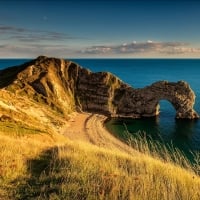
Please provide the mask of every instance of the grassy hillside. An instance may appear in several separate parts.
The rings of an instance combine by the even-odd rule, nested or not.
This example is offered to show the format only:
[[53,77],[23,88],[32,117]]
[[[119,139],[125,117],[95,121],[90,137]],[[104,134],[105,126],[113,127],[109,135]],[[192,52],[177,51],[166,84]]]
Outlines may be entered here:
[[200,178],[191,171],[186,170],[169,163],[165,163],[158,159],[154,159],[146,154],[130,155],[123,153],[116,149],[108,150],[104,148],[100,148],[88,143],[72,142],[60,135],[55,134],[51,135],[34,133],[35,134],[9,135],[1,131],[0,136],[0,199],[72,199],[76,200],[89,199],[125,199],[123,200],[132,199],[168,199],[172,200],[183,199],[199,200],[200,196]]

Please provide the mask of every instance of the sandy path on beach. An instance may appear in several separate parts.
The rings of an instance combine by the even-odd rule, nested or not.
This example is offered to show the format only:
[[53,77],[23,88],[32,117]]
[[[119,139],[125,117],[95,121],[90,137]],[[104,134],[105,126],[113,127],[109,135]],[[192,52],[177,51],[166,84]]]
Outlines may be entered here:
[[80,140],[86,142],[90,141],[86,133],[86,125],[85,125],[87,118],[91,115],[88,113],[76,113],[69,122],[68,125],[68,127],[63,129],[63,131],[61,133],[69,138],[69,139],[74,140]]
[[88,142],[90,143],[97,146],[102,147],[109,149],[115,149],[128,153],[132,153],[136,154],[136,151],[115,137],[105,129],[104,124],[106,117],[102,115],[97,114],[85,113],[77,113],[75,117],[74,118],[70,120],[69,127],[66,128],[61,132],[71,140]]

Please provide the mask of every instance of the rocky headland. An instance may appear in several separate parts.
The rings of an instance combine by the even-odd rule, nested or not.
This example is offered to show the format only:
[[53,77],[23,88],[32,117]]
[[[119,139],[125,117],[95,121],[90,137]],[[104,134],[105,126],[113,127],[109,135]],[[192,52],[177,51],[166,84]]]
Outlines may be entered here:
[[[8,68],[0,71],[0,114],[1,120],[6,120],[10,119],[17,120],[24,122],[28,119],[33,123],[36,117],[42,123],[54,122],[57,126],[65,120],[63,116],[67,118],[73,111],[83,111],[102,114],[113,117],[123,117],[138,118],[155,116],[159,114],[159,101],[163,99],[168,100],[173,106],[176,111],[176,118],[183,118],[192,119],[199,118],[199,115],[194,111],[193,106],[195,102],[195,95],[188,83],[183,81],[175,82],[160,81],[141,89],[136,89],[123,82],[119,78],[108,72],[102,72],[94,73],[89,70],[84,68],[73,62],[61,59],[40,56],[37,58],[22,65]],[[59,120],[55,121],[54,113],[57,113]],[[48,106],[48,111],[43,108]]]

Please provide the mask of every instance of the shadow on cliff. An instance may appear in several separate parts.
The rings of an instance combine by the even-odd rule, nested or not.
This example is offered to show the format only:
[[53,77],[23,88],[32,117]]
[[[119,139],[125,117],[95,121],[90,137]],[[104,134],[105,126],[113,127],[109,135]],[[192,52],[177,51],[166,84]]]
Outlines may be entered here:
[[35,61],[36,60],[32,60],[32,61],[24,63],[24,64],[17,66],[10,67],[2,70],[0,70],[0,89],[1,89],[8,86],[9,85],[13,83],[16,79],[18,74],[22,71],[28,66],[33,64]]

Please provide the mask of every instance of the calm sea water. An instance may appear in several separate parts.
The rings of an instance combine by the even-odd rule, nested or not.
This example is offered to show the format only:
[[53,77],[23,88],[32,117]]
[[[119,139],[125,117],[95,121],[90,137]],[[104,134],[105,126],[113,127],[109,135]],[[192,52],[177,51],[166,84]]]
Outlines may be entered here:
[[[200,114],[200,59],[70,59],[83,66],[95,72],[102,71],[109,71],[116,75],[122,80],[135,88],[141,88],[151,84],[156,81],[162,80],[175,81],[183,80],[188,82],[196,95],[195,110]],[[132,120],[110,120],[107,124],[107,128],[113,133],[120,137],[125,130],[124,124],[126,124],[128,131],[134,135],[137,131],[145,132],[147,136],[151,136],[155,140],[161,140],[168,144],[173,144],[174,147],[178,147],[187,154],[190,150],[200,152],[200,120],[175,120],[175,111],[170,102],[163,100],[159,102],[161,112],[158,117],[149,118]],[[16,59],[4,59],[0,61],[0,68],[2,68],[20,64],[28,60]]]

